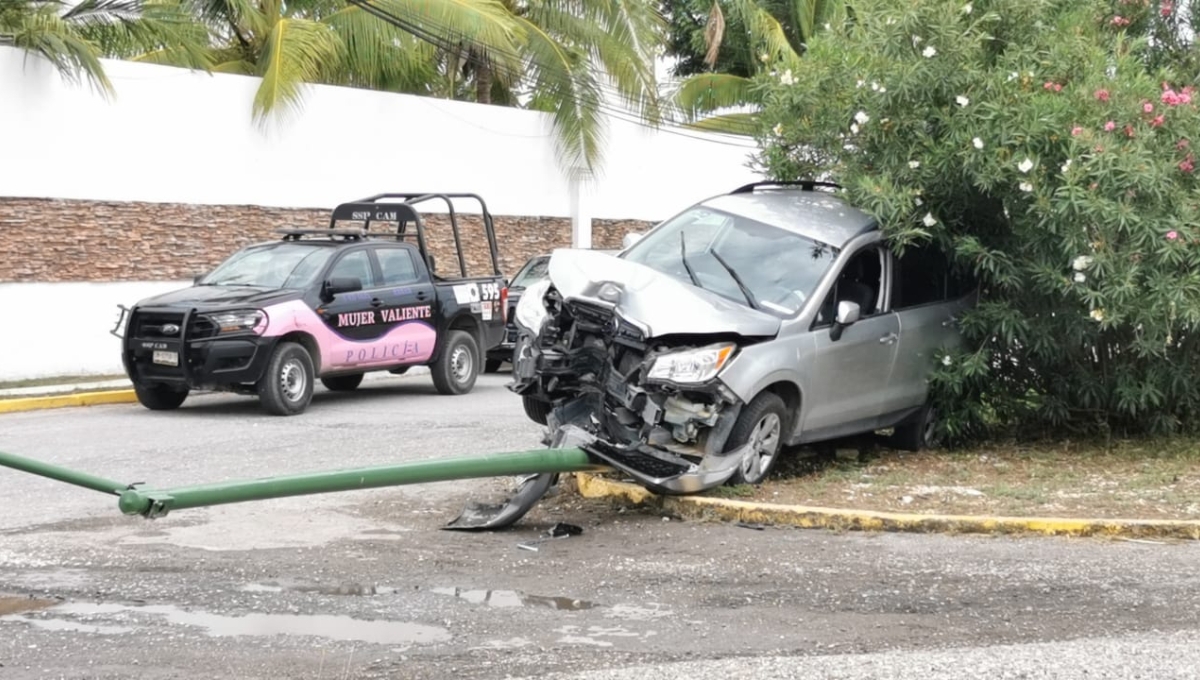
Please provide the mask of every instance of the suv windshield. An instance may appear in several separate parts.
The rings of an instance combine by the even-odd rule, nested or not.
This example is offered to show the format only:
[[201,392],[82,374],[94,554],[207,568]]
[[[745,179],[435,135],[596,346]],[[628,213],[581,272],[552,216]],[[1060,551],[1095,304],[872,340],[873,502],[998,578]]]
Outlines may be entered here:
[[201,280],[199,285],[240,285],[270,288],[286,288],[299,289],[308,287],[330,258],[335,249],[311,244],[289,242],[247,247],[231,256]]
[[547,256],[541,256],[532,259],[517,273],[510,285],[513,288],[526,288],[530,285],[546,277],[550,258]]
[[791,316],[799,310],[836,256],[838,250],[787,230],[729,213],[702,207],[695,207],[666,222],[633,245],[622,257],[749,306],[780,316]]

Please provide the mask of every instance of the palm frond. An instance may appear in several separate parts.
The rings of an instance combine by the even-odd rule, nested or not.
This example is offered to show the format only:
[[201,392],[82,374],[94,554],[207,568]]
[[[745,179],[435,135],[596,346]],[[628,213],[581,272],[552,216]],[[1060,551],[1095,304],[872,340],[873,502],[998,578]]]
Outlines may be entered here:
[[684,115],[685,120],[693,121],[704,115],[723,108],[745,105],[752,102],[752,80],[735,75],[719,73],[693,75],[685,80],[674,94],[674,102]]
[[799,58],[788,39],[787,35],[779,21],[754,0],[730,0],[731,11],[737,14],[749,32],[750,42],[756,53],[766,53],[770,59],[777,60],[793,66]]
[[95,89],[106,97],[113,94],[112,84],[108,79],[99,60],[99,52],[95,45],[80,37],[72,25],[59,16],[55,3],[48,3],[6,19],[3,30],[8,44],[47,59],[67,82],[77,83],[85,77]]
[[813,38],[819,27],[832,12],[833,4],[830,0],[793,0],[792,11],[799,30],[799,41],[806,44]]
[[426,86],[437,77],[433,61],[434,47],[421,42],[400,28],[382,21],[357,6],[350,5],[328,16],[321,22],[331,27],[341,40],[343,51],[332,67],[338,83],[380,90],[414,92]]
[[694,130],[750,137],[755,136],[759,126],[759,114],[754,112],[738,112],[706,117],[683,125],[683,127]]
[[262,81],[255,95],[252,110],[255,121],[263,125],[270,113],[281,117],[290,112],[298,112],[300,105],[302,88],[306,83],[319,82],[327,70],[326,65],[334,62],[342,48],[339,38],[330,27],[322,23],[299,19],[284,18],[276,22],[266,41],[264,49],[257,64]]
[[78,28],[81,36],[97,45],[103,55],[107,56],[205,70],[211,67],[209,30],[191,14],[191,8],[172,0],[153,0],[149,2],[127,3],[116,12],[101,12],[102,7],[76,18],[84,23]]

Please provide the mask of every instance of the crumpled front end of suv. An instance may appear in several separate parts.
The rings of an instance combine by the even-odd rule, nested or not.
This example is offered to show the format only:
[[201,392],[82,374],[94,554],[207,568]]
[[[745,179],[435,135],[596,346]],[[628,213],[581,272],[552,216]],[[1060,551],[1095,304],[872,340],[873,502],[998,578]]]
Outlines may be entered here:
[[776,335],[779,322],[667,278],[642,266],[597,253],[565,250],[554,253],[549,279],[527,289],[516,314],[519,331],[511,389],[542,406],[551,446],[580,446],[657,492],[687,494],[718,486],[730,478],[742,461],[743,447],[731,450],[726,445],[744,403],[721,379],[721,372],[732,364],[740,346]]

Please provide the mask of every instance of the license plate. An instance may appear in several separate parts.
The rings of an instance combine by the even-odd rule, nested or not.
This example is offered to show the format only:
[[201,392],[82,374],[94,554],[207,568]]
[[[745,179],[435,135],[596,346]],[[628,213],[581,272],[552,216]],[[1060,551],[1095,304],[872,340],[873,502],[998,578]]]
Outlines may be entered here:
[[170,351],[153,351],[152,363],[173,366],[178,366],[178,353]]

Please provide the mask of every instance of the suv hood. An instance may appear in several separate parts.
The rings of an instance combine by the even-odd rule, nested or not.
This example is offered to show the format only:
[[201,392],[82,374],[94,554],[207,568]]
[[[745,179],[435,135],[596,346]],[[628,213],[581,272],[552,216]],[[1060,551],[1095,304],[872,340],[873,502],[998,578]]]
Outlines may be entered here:
[[291,298],[300,297],[302,291],[286,289],[278,289],[248,286],[230,286],[202,285],[177,290],[144,299],[138,302],[138,306],[198,306],[221,307],[245,305],[252,306],[260,306],[275,303]]
[[[553,252],[549,267],[550,279],[563,298],[581,300],[608,307],[615,301],[617,311],[627,320],[637,322],[647,330],[647,338],[679,334],[734,334],[750,337],[769,337],[777,334],[781,324],[779,318],[731,301],[717,294],[683,282],[646,266],[603,253],[588,250],[560,249]],[[599,295],[606,284],[612,284],[621,291],[617,298],[606,300]]]

